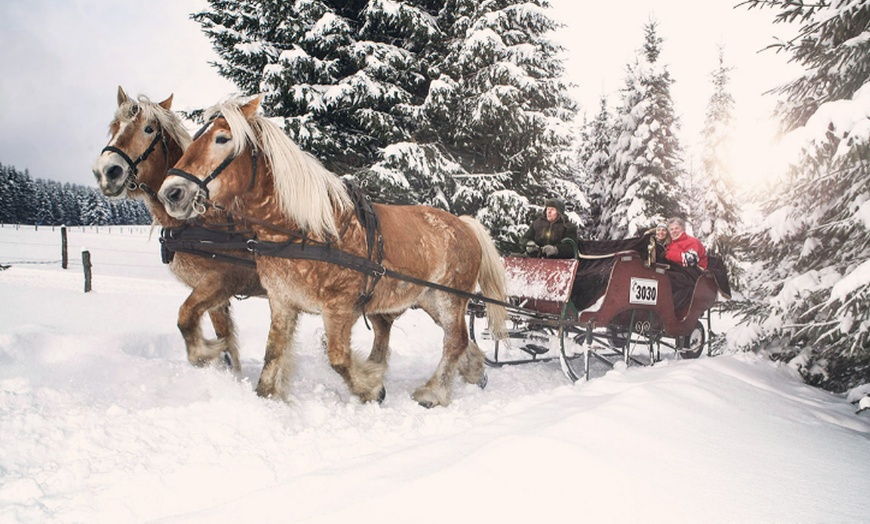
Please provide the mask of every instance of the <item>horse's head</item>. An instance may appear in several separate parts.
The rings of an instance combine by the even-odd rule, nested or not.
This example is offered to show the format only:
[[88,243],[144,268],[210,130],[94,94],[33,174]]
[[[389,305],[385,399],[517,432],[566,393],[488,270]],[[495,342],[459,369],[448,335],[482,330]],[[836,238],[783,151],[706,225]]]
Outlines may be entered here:
[[102,193],[108,197],[135,196],[141,191],[153,194],[162,183],[168,170],[189,142],[190,138],[177,116],[171,112],[172,95],[161,103],[155,103],[142,96],[137,99],[130,99],[119,85],[117,99],[118,107],[109,129],[111,137],[107,146],[102,150],[93,167],[93,172]]
[[255,145],[256,139],[250,125],[240,125],[247,121],[257,112],[260,102],[260,96],[244,103],[228,103],[216,106],[207,112],[205,126],[196,135],[192,143],[168,174],[158,193],[159,197],[167,212],[175,218],[185,220],[203,214],[208,201],[226,206],[235,198],[244,194],[252,189],[256,171]]

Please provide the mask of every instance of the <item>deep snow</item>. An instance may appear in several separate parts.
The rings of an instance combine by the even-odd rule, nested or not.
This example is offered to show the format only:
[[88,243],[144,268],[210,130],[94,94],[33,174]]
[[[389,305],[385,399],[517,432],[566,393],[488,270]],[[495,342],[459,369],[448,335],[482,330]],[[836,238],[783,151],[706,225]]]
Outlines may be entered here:
[[[158,261],[156,233],[150,240],[146,228],[107,231],[75,228],[70,233],[72,267],[24,262],[60,260],[59,231],[0,227],[0,264],[13,263],[0,280],[0,522],[337,522],[350,518],[384,522],[549,522],[560,519],[615,522],[864,522],[870,517],[870,412],[859,413],[847,399],[804,385],[791,369],[754,354],[731,354],[613,370],[586,383],[570,384],[555,363],[488,370],[489,383],[485,391],[457,381],[451,406],[426,411],[411,400],[409,394],[431,374],[439,356],[440,331],[421,313],[413,310],[396,323],[383,405],[364,405],[351,398],[320,347],[320,318],[306,315],[297,335],[298,372],[290,404],[260,399],[252,391],[260,369],[268,321],[268,303],[263,299],[236,301],[233,306],[242,344],[243,378],[218,369],[196,369],[187,363],[174,315],[187,293]],[[94,292],[83,294],[79,251],[89,248],[94,264]],[[372,338],[361,323],[354,331],[354,347],[365,352]],[[714,329],[727,329],[728,319],[714,319]]]

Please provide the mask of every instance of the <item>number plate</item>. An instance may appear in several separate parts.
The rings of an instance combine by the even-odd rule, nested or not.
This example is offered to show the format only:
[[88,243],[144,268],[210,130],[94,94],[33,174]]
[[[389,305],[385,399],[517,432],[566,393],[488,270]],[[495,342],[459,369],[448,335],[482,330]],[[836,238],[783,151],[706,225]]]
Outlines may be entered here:
[[629,304],[657,305],[658,285],[658,281],[653,279],[631,278]]

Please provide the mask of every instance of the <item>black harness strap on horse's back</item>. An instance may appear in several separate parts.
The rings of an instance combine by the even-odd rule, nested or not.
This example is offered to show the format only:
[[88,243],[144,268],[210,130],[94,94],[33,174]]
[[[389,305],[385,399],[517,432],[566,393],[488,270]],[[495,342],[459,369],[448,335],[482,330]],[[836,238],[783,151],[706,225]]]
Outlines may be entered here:
[[[383,259],[383,237],[381,233],[379,220],[373,206],[366,195],[354,180],[345,177],[344,183],[354,205],[357,219],[364,229],[366,237],[366,260],[374,262],[377,267],[381,267],[381,263]],[[363,285],[357,304],[362,309],[365,320],[365,305],[372,299],[374,288],[383,274],[381,271],[374,272],[365,271]]]

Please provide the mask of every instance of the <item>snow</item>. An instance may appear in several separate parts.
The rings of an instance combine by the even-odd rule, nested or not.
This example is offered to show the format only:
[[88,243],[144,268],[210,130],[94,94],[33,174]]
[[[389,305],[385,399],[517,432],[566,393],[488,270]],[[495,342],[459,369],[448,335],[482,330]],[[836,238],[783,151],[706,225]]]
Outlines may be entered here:
[[835,283],[831,289],[831,294],[828,302],[838,301],[843,301],[851,294],[865,290],[870,286],[870,259],[862,263],[856,268]]
[[[747,352],[691,360],[665,360],[651,367],[622,367],[572,385],[554,362],[490,369],[487,389],[456,382],[451,406],[426,411],[410,399],[410,393],[432,373],[440,354],[440,330],[420,311],[409,311],[394,327],[384,404],[364,405],[351,398],[341,379],[330,369],[320,343],[322,327],[319,317],[304,316],[296,338],[297,376],[290,404],[258,398],[252,391],[260,370],[268,323],[268,302],[253,298],[232,304],[242,346],[242,376],[188,365],[175,323],[177,309],[188,293],[159,262],[157,239],[142,228],[126,232],[75,228],[70,231],[70,254],[87,244],[93,260],[93,293],[82,293],[81,265],[59,268],[59,233],[48,228],[0,227],[0,263],[17,262],[0,274],[0,490],[0,522],[25,523],[209,522],[336,522],[349,518],[383,522],[550,522],[581,518],[594,522],[863,522],[870,513],[870,411],[855,414],[861,397],[849,399],[806,386],[791,368]],[[372,336],[361,323],[354,328],[354,348],[366,352]],[[728,318],[713,319],[716,332],[729,328]]]

